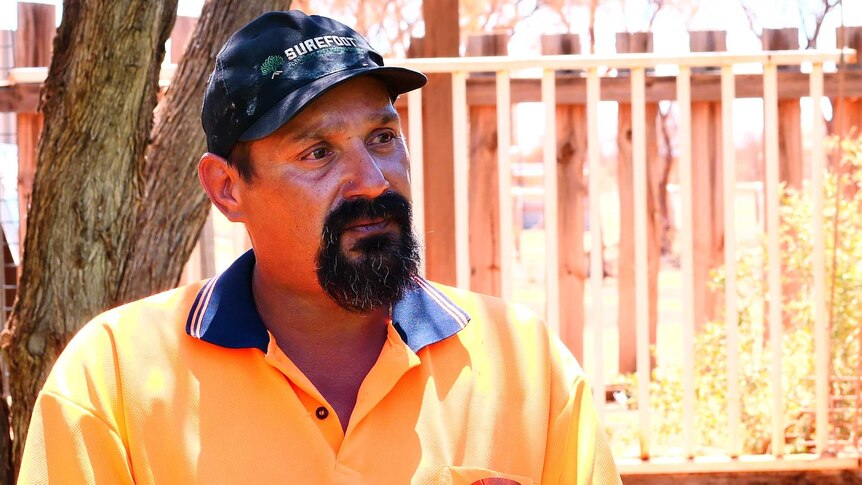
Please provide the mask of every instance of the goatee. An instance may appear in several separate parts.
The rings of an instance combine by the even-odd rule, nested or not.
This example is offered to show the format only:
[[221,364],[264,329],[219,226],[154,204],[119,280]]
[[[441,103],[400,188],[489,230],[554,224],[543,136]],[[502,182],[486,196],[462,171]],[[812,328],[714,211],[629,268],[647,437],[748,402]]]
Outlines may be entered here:
[[[411,209],[409,200],[391,190],[373,199],[361,198],[345,200],[328,215],[324,223],[321,246],[317,256],[317,275],[319,283],[329,297],[346,310],[356,313],[365,313],[394,304],[415,284],[419,265],[418,245],[411,230]],[[342,248],[342,237],[347,228],[356,221],[384,219],[395,225],[398,231],[372,234],[359,238],[351,248]],[[359,255],[353,257],[346,254],[348,250]]]

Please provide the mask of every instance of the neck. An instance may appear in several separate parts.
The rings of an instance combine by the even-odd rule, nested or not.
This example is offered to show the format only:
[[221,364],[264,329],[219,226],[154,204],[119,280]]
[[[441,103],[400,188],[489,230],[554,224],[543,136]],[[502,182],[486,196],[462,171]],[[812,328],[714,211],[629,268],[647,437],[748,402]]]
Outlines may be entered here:
[[252,280],[252,289],[257,309],[265,326],[275,337],[282,350],[291,357],[294,351],[311,352],[320,351],[337,352],[366,351],[371,347],[379,348],[385,338],[389,317],[389,308],[376,309],[366,314],[359,314],[347,311],[339,306],[321,289],[309,292],[288,288],[271,281],[260,271],[260,267],[256,265]]

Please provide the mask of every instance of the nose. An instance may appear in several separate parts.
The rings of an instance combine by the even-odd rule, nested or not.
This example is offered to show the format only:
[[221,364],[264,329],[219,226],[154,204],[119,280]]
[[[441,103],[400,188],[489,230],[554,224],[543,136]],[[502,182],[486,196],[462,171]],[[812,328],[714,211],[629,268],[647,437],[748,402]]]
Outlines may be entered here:
[[368,151],[364,146],[355,150],[353,154],[346,163],[348,164],[345,176],[345,180],[343,188],[345,198],[349,198],[362,197],[372,199],[384,193],[391,186],[381,169],[380,164]]

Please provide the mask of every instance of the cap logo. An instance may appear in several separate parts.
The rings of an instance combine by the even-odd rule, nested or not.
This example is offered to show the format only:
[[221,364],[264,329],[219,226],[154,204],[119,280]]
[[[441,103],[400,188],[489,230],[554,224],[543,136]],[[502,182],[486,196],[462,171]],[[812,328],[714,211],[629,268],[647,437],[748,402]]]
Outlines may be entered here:
[[358,47],[357,40],[351,37],[339,36],[331,36],[327,35],[308,39],[298,43],[291,47],[287,48],[284,52],[288,61],[292,60],[309,52],[334,46],[353,47]]
[[273,79],[284,71],[280,70],[286,60],[283,57],[278,55],[273,55],[268,57],[267,57],[260,67],[261,74],[265,76],[271,75]]

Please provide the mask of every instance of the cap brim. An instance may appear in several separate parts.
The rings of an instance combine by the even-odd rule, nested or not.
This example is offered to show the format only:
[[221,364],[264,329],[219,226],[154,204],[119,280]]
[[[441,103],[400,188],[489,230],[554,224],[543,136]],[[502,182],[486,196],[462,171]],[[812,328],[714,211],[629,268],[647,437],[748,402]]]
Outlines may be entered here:
[[304,108],[321,95],[338,85],[351,79],[361,76],[371,76],[383,82],[387,87],[393,97],[423,87],[427,82],[427,76],[417,71],[400,67],[378,66],[377,67],[346,70],[333,73],[315,80],[294,91],[273,106],[239,137],[238,141],[250,141],[263,138],[273,133],[293,118]]

